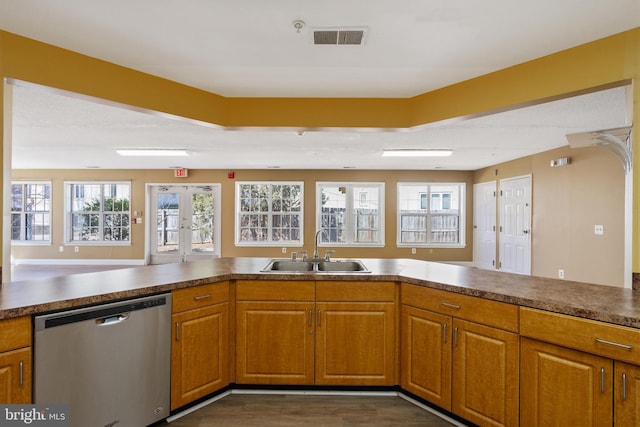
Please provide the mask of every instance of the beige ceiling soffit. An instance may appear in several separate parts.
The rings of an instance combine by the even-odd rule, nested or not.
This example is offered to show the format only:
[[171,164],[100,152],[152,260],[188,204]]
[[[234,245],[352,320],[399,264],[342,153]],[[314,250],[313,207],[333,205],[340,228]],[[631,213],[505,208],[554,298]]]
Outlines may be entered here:
[[566,135],[568,141],[571,148],[577,148],[595,146],[602,146],[615,154],[619,158],[623,165],[626,174],[632,170],[632,146],[631,135],[632,125],[623,127],[601,130],[571,134]]

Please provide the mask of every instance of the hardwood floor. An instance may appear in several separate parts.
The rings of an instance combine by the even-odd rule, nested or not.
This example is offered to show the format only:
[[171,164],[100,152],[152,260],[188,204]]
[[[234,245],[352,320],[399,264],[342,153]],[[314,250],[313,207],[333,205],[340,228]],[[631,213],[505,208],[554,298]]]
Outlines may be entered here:
[[277,427],[301,426],[310,427],[348,427],[352,426],[369,427],[450,427],[454,425],[427,411],[399,397],[389,396],[299,395],[269,394],[265,395],[247,394],[231,394],[196,411],[162,426],[181,427]]

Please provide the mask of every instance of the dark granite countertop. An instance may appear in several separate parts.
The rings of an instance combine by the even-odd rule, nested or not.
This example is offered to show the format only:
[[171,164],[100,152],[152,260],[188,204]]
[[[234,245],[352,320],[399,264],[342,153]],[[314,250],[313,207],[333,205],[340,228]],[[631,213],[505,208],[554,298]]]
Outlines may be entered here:
[[370,273],[264,273],[259,271],[268,263],[268,258],[221,258],[206,261],[138,267],[3,284],[0,290],[0,319],[67,309],[158,293],[201,284],[234,279],[265,280],[312,280],[397,281],[450,291],[493,300],[627,326],[640,328],[640,293],[628,289],[489,271],[455,265],[408,259],[362,259]]

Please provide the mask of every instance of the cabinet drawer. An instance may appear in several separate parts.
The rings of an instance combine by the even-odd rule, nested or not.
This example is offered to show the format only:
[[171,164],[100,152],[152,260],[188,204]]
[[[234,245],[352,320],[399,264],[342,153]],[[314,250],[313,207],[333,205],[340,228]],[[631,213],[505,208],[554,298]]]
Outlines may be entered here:
[[346,301],[391,302],[395,302],[395,282],[351,281],[318,281],[316,284],[316,301],[335,301],[339,302]]
[[223,282],[196,286],[172,291],[172,312],[175,313],[196,308],[208,306],[229,300],[229,282]]
[[31,346],[32,342],[31,332],[32,330],[30,316],[24,316],[20,317],[0,320],[0,352]]
[[514,305],[456,293],[403,283],[401,289],[401,300],[403,304],[412,306],[490,326],[518,333],[518,306]]
[[236,301],[315,301],[315,281],[298,281],[238,280],[236,283]]
[[640,330],[617,325],[534,309],[520,307],[520,331],[521,335],[602,356],[619,360],[640,364]]

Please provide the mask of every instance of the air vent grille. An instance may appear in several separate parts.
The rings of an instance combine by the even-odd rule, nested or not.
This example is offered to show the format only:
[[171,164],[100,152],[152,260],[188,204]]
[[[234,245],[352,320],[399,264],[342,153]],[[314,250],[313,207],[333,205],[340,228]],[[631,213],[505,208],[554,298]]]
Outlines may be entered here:
[[348,29],[337,29],[315,29],[313,32],[313,41],[314,45],[362,45],[364,41],[366,30],[361,28],[357,29],[350,28]]

